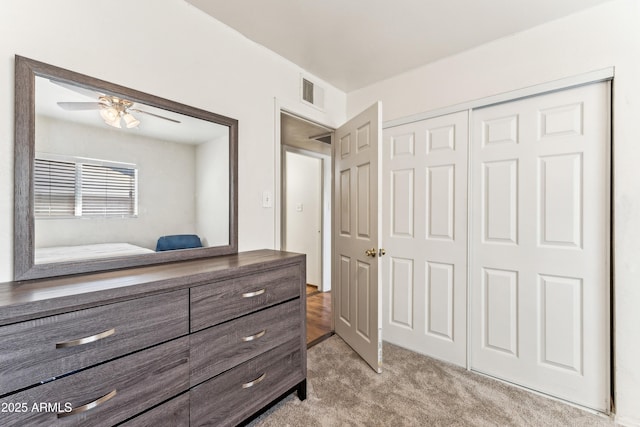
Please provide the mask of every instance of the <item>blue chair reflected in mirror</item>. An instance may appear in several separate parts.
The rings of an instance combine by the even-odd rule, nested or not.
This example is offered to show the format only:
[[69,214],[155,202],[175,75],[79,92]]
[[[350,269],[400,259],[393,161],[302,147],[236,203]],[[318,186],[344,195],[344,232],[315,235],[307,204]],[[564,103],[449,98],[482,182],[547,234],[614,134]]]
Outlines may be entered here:
[[158,239],[156,247],[156,252],[173,250],[184,249],[198,248],[202,247],[202,243],[200,238],[196,235],[188,234],[183,234],[179,235],[173,235],[163,236]]

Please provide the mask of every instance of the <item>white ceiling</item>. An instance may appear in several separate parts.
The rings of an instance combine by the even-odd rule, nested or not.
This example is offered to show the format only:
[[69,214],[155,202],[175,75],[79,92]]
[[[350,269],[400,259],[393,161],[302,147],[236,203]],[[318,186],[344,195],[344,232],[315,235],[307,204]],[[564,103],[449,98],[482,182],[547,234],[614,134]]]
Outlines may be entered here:
[[474,47],[611,0],[288,0],[185,0],[253,40],[297,64],[304,69],[346,92],[354,90],[422,65]]

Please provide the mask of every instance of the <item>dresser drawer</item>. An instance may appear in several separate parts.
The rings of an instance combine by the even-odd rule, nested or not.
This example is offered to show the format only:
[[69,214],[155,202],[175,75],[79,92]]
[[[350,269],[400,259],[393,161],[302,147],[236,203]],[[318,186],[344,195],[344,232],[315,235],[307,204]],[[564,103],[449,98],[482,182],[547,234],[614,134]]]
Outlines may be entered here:
[[[166,343],[26,390],[1,399],[0,405],[23,404],[28,410],[23,412],[2,413],[2,426],[110,426],[127,419],[188,389],[188,337],[183,337]],[[65,415],[60,418],[58,410]],[[45,405],[40,412],[40,405]]]
[[191,328],[192,332],[208,327],[301,295],[304,279],[301,264],[265,271],[261,273],[195,287],[191,289]]
[[192,426],[232,426],[237,424],[271,401],[280,396],[304,379],[300,348],[300,340],[296,339],[267,352],[190,390],[190,417]]
[[184,335],[188,334],[188,290],[180,290],[158,295],[97,307],[0,327],[0,395],[89,366]]
[[196,385],[266,351],[278,346],[294,338],[300,339],[302,332],[300,298],[248,315],[212,328],[202,330],[191,335],[190,347],[191,385]]
[[132,419],[118,426],[122,427],[189,427],[189,393],[185,393]]

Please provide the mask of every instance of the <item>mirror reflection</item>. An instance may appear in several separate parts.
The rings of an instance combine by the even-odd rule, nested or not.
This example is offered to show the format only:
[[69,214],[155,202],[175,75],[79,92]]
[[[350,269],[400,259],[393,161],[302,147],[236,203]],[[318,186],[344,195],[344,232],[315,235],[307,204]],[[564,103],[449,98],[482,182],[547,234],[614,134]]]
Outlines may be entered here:
[[34,228],[35,264],[42,264],[143,254],[167,250],[230,245],[229,127],[219,124],[128,100],[119,94],[105,93],[36,75],[35,92]]

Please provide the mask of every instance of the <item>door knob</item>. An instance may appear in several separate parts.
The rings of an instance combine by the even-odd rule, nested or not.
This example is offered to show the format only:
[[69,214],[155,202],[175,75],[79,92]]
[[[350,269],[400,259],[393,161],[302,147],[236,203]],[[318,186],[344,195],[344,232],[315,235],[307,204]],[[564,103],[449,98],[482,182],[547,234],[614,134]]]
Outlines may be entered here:
[[370,248],[372,249],[367,249],[365,252],[366,256],[375,257],[377,252],[375,248]]
[[384,248],[380,248],[379,251],[379,256],[381,257],[386,254],[386,252]]

